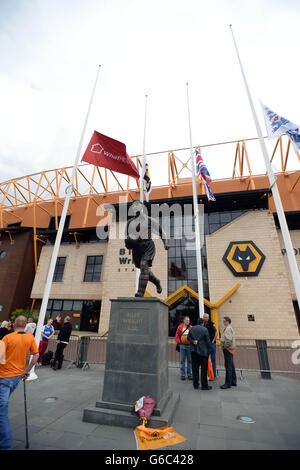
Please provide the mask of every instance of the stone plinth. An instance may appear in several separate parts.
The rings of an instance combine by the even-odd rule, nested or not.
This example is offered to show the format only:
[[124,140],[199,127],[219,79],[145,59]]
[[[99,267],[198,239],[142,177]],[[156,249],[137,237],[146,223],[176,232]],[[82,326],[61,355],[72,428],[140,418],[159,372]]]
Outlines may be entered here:
[[170,424],[179,399],[178,395],[173,395],[168,389],[168,305],[157,298],[120,298],[111,300],[110,326],[107,344],[107,351],[102,401],[98,401],[95,407],[90,407],[84,410],[84,421],[130,427],[140,423],[136,414],[132,414],[133,405],[139,397],[149,395],[156,400],[157,406],[153,414],[151,421],[154,426]]

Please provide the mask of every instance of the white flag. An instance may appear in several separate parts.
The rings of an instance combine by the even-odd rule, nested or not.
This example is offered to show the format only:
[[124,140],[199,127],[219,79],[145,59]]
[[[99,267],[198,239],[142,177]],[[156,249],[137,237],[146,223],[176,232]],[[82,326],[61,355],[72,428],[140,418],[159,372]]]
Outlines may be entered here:
[[292,143],[295,151],[296,152],[300,151],[300,128],[295,124],[274,112],[269,108],[262,103],[261,104],[262,108],[266,126],[268,137],[270,139],[279,137],[284,134],[288,136]]

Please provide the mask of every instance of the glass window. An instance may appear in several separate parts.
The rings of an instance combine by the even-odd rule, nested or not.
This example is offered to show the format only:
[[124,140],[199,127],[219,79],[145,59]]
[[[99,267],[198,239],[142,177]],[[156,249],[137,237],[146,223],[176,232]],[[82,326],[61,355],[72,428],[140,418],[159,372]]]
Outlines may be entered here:
[[188,279],[197,279],[197,269],[195,268],[190,268],[192,269],[188,269]]
[[62,310],[63,302],[62,300],[54,300],[53,303],[53,309],[58,310]]
[[73,301],[71,300],[65,300],[63,304],[63,310],[66,311],[71,311],[73,308]]
[[188,268],[193,268],[197,267],[197,262],[196,257],[191,257],[187,258],[187,264]]
[[65,266],[66,261],[66,257],[58,257],[56,263],[56,265],[53,277],[53,282],[62,282]]
[[180,247],[176,247],[175,251],[176,255],[177,258],[181,258],[183,253],[183,248],[179,246]]
[[186,284],[186,280],[179,280],[181,281],[176,281],[176,290],[180,288],[181,287]]
[[76,311],[81,311],[82,309],[83,301],[81,300],[74,300],[73,305],[73,310]]
[[220,216],[219,212],[212,212],[214,213],[210,213],[208,218],[209,224],[214,223],[219,223],[220,221]]
[[168,254],[170,258],[176,257],[175,256],[175,250],[177,250],[173,247],[170,247],[168,251]]
[[243,214],[243,211],[235,210],[237,211],[233,211],[232,214],[232,219],[236,218]]
[[231,212],[222,212],[224,213],[220,213],[220,222],[223,223],[227,223],[231,221],[232,219]]
[[176,243],[175,239],[171,238],[169,241],[169,245],[170,247],[174,247]]
[[219,223],[213,223],[209,225],[210,229],[210,233],[213,233],[218,230],[221,226]]
[[186,248],[186,256],[190,258],[191,257],[196,257],[196,254],[195,245],[193,244],[189,245],[187,245]]
[[101,277],[102,262],[103,256],[89,256],[87,257],[86,268],[84,278],[84,282],[99,282]]
[[182,220],[183,225],[190,226],[194,225],[193,224],[193,216],[191,214],[187,214],[184,218],[183,216],[183,222]]
[[175,280],[169,280],[168,283],[168,290],[171,294],[172,293],[175,291],[176,284],[175,286]]
[[197,280],[190,280],[187,282],[187,286],[189,287],[196,292],[198,292],[198,284]]
[[203,280],[203,289],[204,299],[205,297],[208,301],[210,299],[209,294],[209,285],[208,280]]

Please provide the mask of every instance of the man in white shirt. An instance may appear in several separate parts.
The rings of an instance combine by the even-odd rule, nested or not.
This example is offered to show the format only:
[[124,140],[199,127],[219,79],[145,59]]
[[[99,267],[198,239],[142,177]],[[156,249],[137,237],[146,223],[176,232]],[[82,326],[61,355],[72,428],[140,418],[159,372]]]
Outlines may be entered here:
[[34,334],[36,327],[36,323],[33,322],[33,318],[29,317],[24,331],[28,332],[29,333]]

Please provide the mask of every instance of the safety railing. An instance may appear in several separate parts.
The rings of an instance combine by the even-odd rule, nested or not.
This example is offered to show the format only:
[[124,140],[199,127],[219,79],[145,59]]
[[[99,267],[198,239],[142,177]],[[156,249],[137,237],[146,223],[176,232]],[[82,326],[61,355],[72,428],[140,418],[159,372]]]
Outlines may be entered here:
[[[270,378],[270,373],[287,374],[292,375],[300,379],[300,339],[264,339],[266,340],[244,339],[238,338],[236,341],[236,349],[234,357],[236,370],[242,371],[260,372],[264,378]],[[106,356],[107,336],[83,336],[71,335],[69,344],[64,351],[64,360],[70,362],[70,365],[74,364],[78,367],[84,369],[91,364],[104,364],[106,360]],[[176,350],[176,343],[174,338],[169,338],[168,343],[168,355],[169,367],[179,368],[180,364],[180,355]],[[224,369],[224,359],[222,350],[219,344],[217,344],[216,357],[217,370],[220,371]],[[56,337],[53,337],[49,342],[48,350],[55,352],[56,346]]]
[[[274,373],[293,376],[294,377],[300,379],[300,339],[264,339],[266,340],[244,339],[238,338],[236,341],[236,350],[234,356],[235,368],[240,371],[259,372],[266,378],[270,378],[270,373]],[[169,367],[180,367],[180,354],[176,350],[176,344],[175,339],[169,339],[168,346]],[[224,361],[223,352],[219,344],[217,344],[216,355],[216,360],[217,370],[220,371],[224,369]]]

